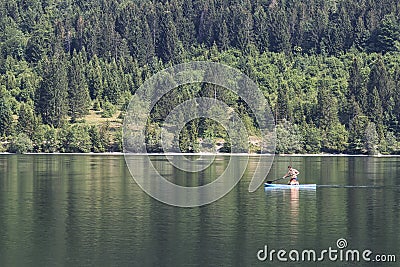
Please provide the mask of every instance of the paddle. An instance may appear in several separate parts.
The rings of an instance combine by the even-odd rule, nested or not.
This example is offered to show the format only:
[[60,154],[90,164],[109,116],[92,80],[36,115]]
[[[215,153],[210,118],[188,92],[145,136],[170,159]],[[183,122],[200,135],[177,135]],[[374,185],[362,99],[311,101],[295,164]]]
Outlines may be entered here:
[[270,181],[267,181],[267,184],[271,184],[273,182],[284,179],[289,176],[284,176],[284,177]]

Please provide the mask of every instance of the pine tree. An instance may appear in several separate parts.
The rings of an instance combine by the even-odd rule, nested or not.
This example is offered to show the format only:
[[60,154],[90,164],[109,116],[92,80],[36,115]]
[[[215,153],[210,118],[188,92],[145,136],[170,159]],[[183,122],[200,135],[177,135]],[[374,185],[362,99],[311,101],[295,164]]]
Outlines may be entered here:
[[225,20],[224,19],[221,25],[220,24],[218,36],[219,46],[221,49],[222,50],[226,50],[229,48],[229,44],[230,42],[228,28]]
[[23,74],[19,75],[20,79],[20,83],[19,87],[21,92],[18,97],[18,101],[29,102],[33,100],[37,85],[38,81],[38,76],[33,73],[29,70],[26,70]]
[[23,103],[20,108],[18,115],[17,131],[25,133],[29,138],[32,138],[36,130],[39,125],[39,120],[34,113],[33,109],[30,105]]
[[378,153],[378,146],[379,140],[378,135],[375,124],[376,123],[370,122],[366,127],[364,135],[364,147],[368,154],[373,155]]
[[8,19],[8,22],[2,22],[6,24],[5,28],[2,32],[2,40],[1,51],[4,57],[9,55],[19,60],[23,59],[24,53],[24,49],[26,45],[26,38],[24,33],[19,29],[17,24],[11,19]]
[[84,73],[84,68],[82,54],[78,54],[74,51],[69,69],[69,86],[68,90],[69,98],[69,110],[68,114],[71,118],[71,121],[74,122],[88,113],[89,104],[90,104],[89,92]]
[[383,115],[382,102],[379,95],[378,91],[376,87],[373,88],[371,96],[370,94],[369,97],[369,107],[368,114],[370,119],[377,124],[380,125],[383,123]]
[[[394,92],[393,94],[395,106],[394,107],[394,114],[396,114],[397,118],[397,122],[400,122],[400,66],[396,66],[394,73],[394,84],[395,84],[394,88]],[[398,131],[400,131],[399,127],[397,130]],[[397,126],[397,123],[396,124]]]
[[146,64],[151,63],[153,59],[155,56],[155,45],[153,41],[151,29],[147,22],[145,21],[145,17],[143,16],[142,18],[143,22],[141,40],[140,44],[140,48],[138,52],[138,61],[142,64]]
[[8,135],[11,133],[12,125],[12,120],[13,122],[11,108],[9,104],[9,101],[6,96],[6,91],[4,87],[0,87],[0,137],[5,136],[3,135]]
[[352,45],[354,40],[353,37],[353,28],[351,19],[352,19],[350,12],[351,12],[347,5],[348,3],[344,1],[338,3],[338,27],[341,31],[339,35],[341,38],[342,43],[343,41],[343,46],[341,46],[341,51],[347,49],[349,49]]
[[[379,98],[381,105],[380,110],[382,110],[382,118],[385,118],[385,122],[388,123],[392,120],[393,116],[392,112],[394,107],[393,98],[393,82],[390,77],[381,57],[379,57],[377,61],[373,65],[369,77],[368,86],[368,90],[370,97],[375,98]],[[369,102],[370,110],[369,115],[374,116],[374,108],[378,108],[376,106],[377,102],[373,99],[370,99],[370,104]],[[378,94],[377,96],[373,95],[376,88]]]
[[271,51],[282,52],[287,52],[291,51],[290,36],[288,24],[287,14],[282,8],[278,7],[273,8],[268,10],[268,21],[270,42],[269,43]]
[[[359,108],[366,112],[368,102],[367,98],[367,94],[366,83],[364,79],[359,61],[359,59],[355,57],[353,61],[349,71],[348,88],[348,94],[347,96],[349,100],[356,101]],[[353,112],[353,109],[350,107],[348,110],[348,115]],[[354,106],[354,103],[350,103],[349,102],[350,106]]]
[[68,81],[65,61],[62,55],[57,54],[49,60],[46,58],[41,62],[43,79],[40,85],[37,93],[36,106],[37,112],[41,114],[44,123],[57,127],[62,126],[68,110]]
[[87,78],[89,93],[92,100],[99,98],[102,94],[104,89],[103,86],[103,78],[102,71],[98,57],[95,54],[89,64],[89,67],[87,71]]
[[210,47],[214,42],[216,37],[216,30],[215,28],[217,24],[216,21],[217,17],[216,14],[217,14],[215,6],[215,0],[210,0],[208,1],[200,2],[201,4],[198,11],[200,14],[199,20],[197,26],[197,32],[198,42],[201,44],[205,44]]
[[111,63],[112,64],[108,64],[103,74],[104,79],[103,84],[103,98],[106,99],[115,105],[119,103],[122,92],[121,91],[121,74],[117,65],[116,61],[113,59]]
[[[160,28],[159,16],[157,14],[156,7],[159,5],[155,2],[147,1],[145,1],[142,6],[143,10],[143,15],[147,24],[149,28],[150,34],[150,40],[152,43],[151,48],[153,53],[155,54],[157,45],[157,41],[159,40]],[[153,62],[154,59],[150,59],[150,62]]]
[[264,10],[264,8],[260,5],[255,9],[254,16],[254,28],[255,40],[260,53],[267,51],[269,46],[268,39],[269,41],[269,35],[267,25],[267,15]]
[[299,131],[298,126],[291,123],[285,120],[283,120],[278,124],[276,128],[277,142],[276,149],[278,153],[297,153],[301,152],[303,145],[303,138]]
[[52,41],[54,41],[54,31],[52,26],[50,22],[50,14],[47,13],[42,15],[37,24],[35,24],[33,31],[30,38],[28,40],[26,48],[26,57],[29,62],[37,62],[45,56],[51,52],[52,46]]
[[369,31],[368,30],[365,26],[364,20],[362,16],[359,16],[356,21],[356,24],[354,28],[354,39],[353,44],[356,48],[360,50],[365,47],[366,43],[367,40],[370,35]]
[[170,9],[173,15],[173,19],[175,23],[178,37],[181,41],[184,48],[189,49],[192,45],[194,41],[195,34],[195,30],[194,25],[191,19],[192,19],[193,10],[192,1],[172,0],[170,2]]
[[163,15],[161,19],[161,27],[160,42],[158,48],[159,54],[162,59],[166,62],[180,63],[182,61],[184,54],[183,56],[184,51],[183,46],[181,42],[178,37],[177,30],[173,21],[171,13],[169,10],[165,10]]
[[288,87],[287,83],[282,83],[278,88],[277,102],[276,107],[276,121],[289,120],[291,116],[290,112],[289,101],[289,96]]
[[359,105],[354,96],[352,96],[349,104],[349,113],[350,111],[349,118],[349,149],[351,153],[362,153],[363,147],[364,142],[363,141],[365,128],[369,121],[367,116],[364,115]]
[[400,47],[399,45],[400,37],[400,32],[399,21],[392,13],[384,18],[379,26],[375,30],[372,34],[369,42],[368,49],[373,52],[384,52],[382,53],[393,51],[399,51]]
[[131,3],[131,4],[123,6],[116,19],[116,31],[127,41],[127,45],[130,52],[130,55],[135,57],[141,64],[145,64],[149,62],[154,55],[154,43],[152,39],[152,34],[149,26],[147,22],[145,14],[143,11],[143,5],[139,6],[135,3]]
[[328,130],[331,126],[335,125],[338,120],[338,104],[337,100],[333,95],[331,91],[327,86],[326,81],[322,80],[320,83],[318,90],[318,94],[317,98],[318,102],[318,115],[319,127],[323,130]]
[[245,8],[241,6],[237,6],[232,9],[236,12],[233,13],[234,18],[235,30],[235,46],[239,48],[241,51],[245,51],[248,46],[252,43],[254,37],[253,26],[253,21],[252,14]]
[[345,151],[348,145],[348,133],[344,125],[343,125],[337,120],[332,124],[331,124],[327,130],[323,132],[323,150],[330,152],[341,153]]
[[342,49],[343,51],[345,38],[343,29],[341,27],[341,20],[339,19],[337,14],[334,14],[330,17],[334,17],[332,18],[328,25],[327,34],[327,39],[328,44],[327,49],[329,54],[339,54]]

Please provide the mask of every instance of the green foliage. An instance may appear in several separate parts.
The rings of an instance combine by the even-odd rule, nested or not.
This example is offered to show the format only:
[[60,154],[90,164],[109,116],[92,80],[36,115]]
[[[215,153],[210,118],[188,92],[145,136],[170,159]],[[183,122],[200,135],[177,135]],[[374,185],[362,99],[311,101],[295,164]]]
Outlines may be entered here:
[[75,153],[86,152],[90,152],[92,147],[91,137],[90,136],[88,127],[80,124],[76,124],[62,129],[61,135],[60,137],[62,145],[61,150],[64,152]]
[[196,131],[195,126],[193,121],[190,123],[186,124],[186,125],[181,131],[179,135],[179,147],[181,152],[185,153],[198,152],[198,147],[199,147],[197,139]]
[[122,74],[119,70],[119,69],[115,60],[114,59],[111,63],[106,65],[103,74],[104,78],[102,95],[103,99],[106,99],[115,105],[119,103],[122,92],[121,84],[122,84],[121,80],[121,76]]
[[380,147],[380,151],[381,153],[390,154],[399,154],[400,152],[400,143],[397,139],[394,133],[389,131],[390,132],[387,132],[384,140],[385,140],[386,147]]
[[105,148],[101,139],[101,137],[98,129],[94,126],[92,126],[89,131],[90,136],[92,144],[92,148],[91,151],[94,152],[105,152]]
[[97,99],[95,99],[93,103],[93,110],[98,111],[102,110],[101,109],[101,105],[99,100]]
[[8,150],[8,146],[7,143],[3,142],[0,142],[0,153],[6,152]]
[[302,152],[303,146],[303,137],[300,132],[297,125],[294,125],[289,122],[285,120],[283,122],[277,125],[276,130],[277,141],[276,148],[276,152],[279,153],[297,153]]
[[98,99],[102,94],[104,89],[103,86],[103,77],[102,70],[100,64],[100,62],[97,56],[95,54],[89,64],[89,67],[87,71],[87,79],[88,87],[91,99]]
[[51,51],[51,47],[55,37],[53,33],[54,31],[51,20],[50,14],[45,14],[37,21],[40,23],[32,24],[28,25],[33,28],[33,29],[28,40],[25,53],[26,59],[30,62],[38,62],[44,57],[49,55]]
[[354,153],[356,154],[365,152],[364,147],[364,136],[365,130],[369,122],[368,116],[364,116],[356,102],[355,104],[356,104],[353,108],[353,114],[351,117],[349,124],[349,143],[348,150],[350,153]]
[[383,59],[380,57],[373,63],[369,77],[368,85],[369,99],[369,113],[370,119],[379,124],[385,119],[386,122],[390,122],[392,118],[392,112],[394,107],[393,98],[393,88],[394,84],[384,64]]
[[375,123],[371,122],[369,122],[366,128],[364,135],[365,149],[369,155],[374,155],[378,153],[378,146],[379,142],[378,133],[377,134]]
[[30,152],[33,150],[33,144],[31,139],[24,133],[19,133],[16,137],[12,139],[11,144],[10,142],[9,152],[14,153],[21,154],[25,153]]
[[[276,1],[255,1],[229,2],[220,0],[186,1],[103,1],[95,0],[89,5],[84,1],[63,1],[62,4],[45,1],[25,1],[20,7],[15,3],[0,5],[0,139],[5,140],[15,133],[24,133],[32,140],[34,152],[77,151],[110,151],[121,150],[119,125],[89,127],[75,121],[86,116],[91,100],[96,111],[103,109],[102,117],[112,117],[117,110],[125,111],[131,97],[143,82],[156,72],[177,63],[194,60],[216,61],[238,68],[257,83],[272,107],[277,123],[278,153],[308,152],[313,153],[324,151],[335,153],[377,153],[375,149],[382,153],[399,153],[398,143],[400,115],[400,15],[397,1],[389,0],[383,4],[377,0],[352,2],[340,1]],[[213,85],[185,85],[162,98],[156,106],[147,126],[147,143],[150,151],[159,151],[159,128],[168,113],[183,101],[198,96],[212,97],[225,102],[230,108],[216,113],[228,121],[232,119],[232,112],[236,112],[241,118],[249,134],[258,139],[260,134],[253,116],[244,102],[229,90]],[[230,141],[222,125],[208,118],[191,121],[181,132],[180,146],[183,151],[199,151],[199,140],[206,140],[212,144],[218,141],[225,143],[224,151],[229,151],[236,141]],[[139,111],[143,108],[135,102],[132,106]],[[71,117],[72,127],[66,120],[67,115]],[[75,127],[82,131],[82,137],[77,133]],[[374,139],[374,128],[372,122],[379,139]],[[163,80],[164,86],[173,80]],[[240,147],[247,145],[240,139]],[[260,149],[253,145],[252,152]],[[82,143],[69,143],[79,139]]]
[[171,62],[178,63],[182,61],[184,49],[182,44],[177,34],[177,30],[174,22],[173,21],[171,12],[168,10],[164,10],[164,14],[160,18],[160,24],[161,28],[160,41],[163,45],[159,46],[159,50],[158,52],[163,60],[167,62]]
[[16,129],[18,132],[22,132],[26,134],[27,134],[31,139],[40,123],[39,119],[34,113],[32,106],[22,103],[18,114],[18,121]]
[[[151,125],[147,125],[146,130],[146,139],[145,141],[147,148],[148,151],[159,152],[161,152],[161,129],[158,124],[153,124]],[[185,146],[187,143],[188,142],[184,142]]]
[[336,124],[332,125],[327,129],[323,132],[322,137],[323,135],[322,146],[322,150],[328,152],[334,153],[336,152],[343,153],[346,149],[348,145],[348,133],[344,125],[343,125],[339,123],[334,123]]
[[302,135],[304,139],[304,147],[306,152],[309,153],[318,153],[321,151],[322,145],[322,140],[321,131],[313,125],[305,125],[305,126],[301,128],[302,132]]
[[67,113],[68,82],[65,61],[62,56],[58,55],[49,60],[45,58],[41,63],[43,76],[42,77],[43,79],[37,92],[36,107],[37,112],[41,114],[44,123],[57,127],[62,126]]
[[289,104],[289,95],[290,93],[288,89],[288,85],[284,82],[283,84],[279,86],[278,91],[276,108],[275,109],[276,117],[277,121],[286,120],[288,120],[291,116],[291,114]]
[[[360,107],[365,110],[367,106],[367,91],[365,81],[367,80],[363,76],[360,60],[359,58],[355,57],[349,70],[348,89],[348,96],[352,102],[348,104],[353,105],[357,104],[360,109]],[[350,106],[348,112],[352,113],[354,109]]]
[[6,22],[2,37],[3,41],[1,44],[1,49],[0,53],[3,57],[7,57],[9,55],[15,58],[19,59],[23,59],[26,45],[27,43],[27,39],[23,31],[20,30],[17,25],[12,19],[8,18],[8,21]]
[[382,102],[377,89],[378,88],[374,87],[371,94],[369,96],[369,106],[368,104],[369,109],[368,113],[371,120],[376,123],[381,124],[383,121],[383,113]]
[[116,111],[116,107],[112,104],[110,102],[106,101],[107,102],[103,102],[102,109],[103,107],[102,117],[105,118],[110,118],[114,115]]
[[118,128],[120,129],[117,129],[114,135],[114,138],[112,147],[112,151],[114,152],[118,152],[123,151],[123,143],[122,128]]
[[128,107],[129,104],[132,99],[132,96],[130,92],[129,91],[125,91],[122,96],[121,99],[122,104],[120,109],[121,111],[125,111]]
[[400,21],[398,15],[396,19],[396,17],[392,14],[391,14],[384,17],[384,18],[372,34],[369,41],[368,50],[375,52],[381,52],[400,51]]
[[[89,129],[89,133],[92,145],[91,150],[93,152],[106,152],[109,146],[109,142],[108,133],[107,134],[108,129],[107,125],[101,125],[100,127],[92,125]],[[117,150],[122,152],[122,147],[121,145],[121,150]]]
[[69,96],[69,110],[68,114],[71,118],[71,122],[75,122],[77,118],[81,118],[85,115],[88,114],[88,110],[90,102],[89,92],[87,84],[84,73],[84,60],[81,53],[78,54],[74,51],[69,69],[69,76],[68,74],[69,82],[68,92]]
[[12,130],[12,114],[8,99],[6,96],[6,92],[4,88],[0,86],[0,139],[2,136],[6,136],[10,134]]
[[46,125],[39,125],[34,133],[32,137],[33,145],[33,151],[36,152],[40,152],[51,153],[60,152],[62,147],[61,148],[60,133],[60,129],[57,129],[52,126]]
[[318,95],[318,124],[321,129],[326,131],[336,123],[338,119],[338,105],[336,97],[335,98],[331,90],[329,88],[329,83],[328,79],[324,79],[319,82]]

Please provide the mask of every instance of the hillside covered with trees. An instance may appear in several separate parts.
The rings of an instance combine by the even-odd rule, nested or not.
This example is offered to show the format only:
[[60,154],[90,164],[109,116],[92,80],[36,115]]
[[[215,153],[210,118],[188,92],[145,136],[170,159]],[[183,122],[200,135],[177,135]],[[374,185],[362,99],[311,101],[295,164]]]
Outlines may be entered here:
[[[255,81],[268,99],[277,123],[277,153],[369,153],[400,154],[400,2],[395,0],[365,0],[355,1],[333,0],[258,0],[237,1],[215,0],[179,0],[161,1],[139,0],[5,0],[0,3],[0,151],[21,152],[93,152],[122,151],[121,125],[125,109],[138,87],[153,74],[171,65],[194,60],[216,61],[239,69]],[[178,89],[158,105],[147,128],[147,144],[150,151],[159,151],[160,128],[163,116],[177,98],[184,99],[190,95],[210,96],[224,101],[241,116],[251,134],[257,137],[257,130],[251,115],[237,96],[215,86],[199,84]],[[214,145],[227,139],[226,131],[213,121],[199,119],[189,123],[180,136],[182,151],[197,152],[199,139]],[[251,147],[251,152],[258,152],[258,147]],[[229,152],[229,143],[222,149]]]

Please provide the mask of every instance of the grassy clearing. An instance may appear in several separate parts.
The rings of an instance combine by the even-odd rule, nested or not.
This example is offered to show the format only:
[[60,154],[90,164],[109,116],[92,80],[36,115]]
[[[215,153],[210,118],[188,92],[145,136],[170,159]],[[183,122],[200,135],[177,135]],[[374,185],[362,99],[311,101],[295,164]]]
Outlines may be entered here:
[[109,122],[111,128],[118,128],[122,126],[123,120],[119,118],[121,112],[117,111],[111,118],[103,118],[102,116],[102,112],[100,111],[90,110],[88,115],[87,115],[82,119],[77,121],[79,122],[80,121],[85,123],[89,125],[98,125]]
[[[73,124],[83,124],[91,126],[106,126],[108,132],[109,132],[111,139],[115,139],[115,134],[121,130],[123,123],[123,119],[120,118],[121,111],[117,111],[112,117],[108,118],[101,117],[103,113],[104,112],[91,109],[90,109],[88,114],[84,117],[80,119],[79,119]],[[66,119],[69,121],[70,117]]]

